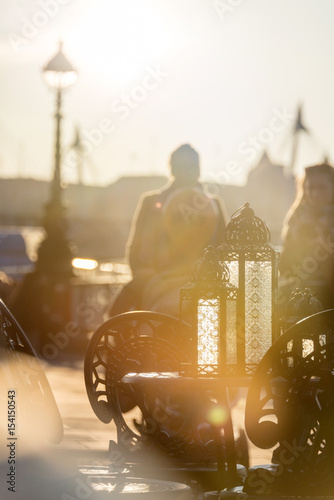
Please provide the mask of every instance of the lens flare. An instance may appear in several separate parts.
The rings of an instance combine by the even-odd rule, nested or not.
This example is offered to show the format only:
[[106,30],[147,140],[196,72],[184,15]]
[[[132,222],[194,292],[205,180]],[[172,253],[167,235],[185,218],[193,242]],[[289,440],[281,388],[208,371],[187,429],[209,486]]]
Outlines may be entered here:
[[228,418],[229,413],[227,408],[223,406],[219,406],[217,405],[209,410],[207,415],[207,419],[210,424],[214,426],[223,426],[226,422]]

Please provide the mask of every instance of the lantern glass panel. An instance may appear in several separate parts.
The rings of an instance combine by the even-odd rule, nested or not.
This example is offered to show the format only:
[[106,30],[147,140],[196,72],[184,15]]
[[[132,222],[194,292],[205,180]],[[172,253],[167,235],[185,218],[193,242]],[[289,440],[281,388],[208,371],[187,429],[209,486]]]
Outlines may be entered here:
[[226,365],[233,365],[237,363],[237,301],[235,300],[227,299],[226,304]]
[[271,345],[272,341],[272,263],[269,261],[245,261],[245,350],[246,364],[258,364]]
[[238,261],[226,261],[225,264],[227,265],[229,273],[229,280],[230,284],[234,287],[239,287],[239,265]]
[[198,367],[200,371],[204,369],[206,373],[215,372],[218,368],[219,361],[220,341],[220,301],[217,297],[212,299],[200,299],[198,302],[198,315],[197,319],[198,331],[198,343],[197,347],[198,351]]

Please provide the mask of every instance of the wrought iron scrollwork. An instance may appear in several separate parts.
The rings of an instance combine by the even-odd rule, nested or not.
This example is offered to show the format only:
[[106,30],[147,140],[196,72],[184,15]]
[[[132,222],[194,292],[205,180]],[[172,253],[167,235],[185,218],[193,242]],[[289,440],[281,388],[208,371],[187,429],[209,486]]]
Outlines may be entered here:
[[229,244],[241,244],[241,245],[266,243],[270,241],[270,232],[266,223],[261,219],[255,215],[253,210],[248,203],[246,203],[234,213],[226,229],[226,242]]
[[[60,414],[52,392],[37,354],[20,326],[4,302],[0,300],[0,393],[3,399],[9,387],[15,388],[20,395],[18,407],[18,424],[21,435],[25,437],[26,442],[32,439],[35,445],[37,440],[59,443],[63,435],[63,426]],[[0,398],[0,406],[5,402]]]
[[203,252],[201,258],[196,261],[194,265],[192,280],[191,282],[192,286],[199,286],[202,288],[206,286],[211,287],[220,286],[229,282],[230,276],[228,268],[225,263],[220,260],[218,251],[210,245]]
[[247,399],[245,418],[246,431],[251,441],[261,448],[270,448],[279,443],[273,455],[273,462],[277,463],[280,472],[276,479],[274,474],[271,480],[270,488],[280,492],[283,484],[289,494],[310,495],[327,494],[333,491],[334,485],[332,474],[332,466],[334,459],[334,434],[332,422],[334,418],[334,309],[317,313],[302,320],[287,330],[273,345],[265,355],[259,365],[252,380]]
[[201,414],[209,397],[206,392],[183,390],[176,391],[159,384],[153,386],[121,383],[122,377],[128,373],[159,372],[181,372],[184,363],[191,363],[188,354],[192,333],[190,326],[172,317],[157,313],[147,312],[130,312],[111,318],[96,331],[89,344],[84,365],[86,389],[92,407],[97,416],[106,424],[114,419],[118,436],[118,445],[122,451],[122,455],[130,460],[151,461],[155,453],[184,461],[213,461],[216,452],[210,434],[210,429],[203,430],[198,424],[205,418]]

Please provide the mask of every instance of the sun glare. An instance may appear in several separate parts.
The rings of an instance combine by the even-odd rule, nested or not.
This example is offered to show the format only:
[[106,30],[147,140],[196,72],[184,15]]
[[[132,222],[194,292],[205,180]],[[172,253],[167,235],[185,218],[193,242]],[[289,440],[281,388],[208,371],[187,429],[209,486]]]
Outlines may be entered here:
[[111,78],[114,84],[123,85],[138,77],[138,74],[144,70],[146,65],[159,62],[169,51],[173,42],[167,31],[164,21],[152,2],[137,2],[133,0],[127,0],[120,2],[111,2],[104,0],[90,5],[74,29],[70,30],[64,38],[64,43],[79,66],[89,70],[95,76],[107,79]]

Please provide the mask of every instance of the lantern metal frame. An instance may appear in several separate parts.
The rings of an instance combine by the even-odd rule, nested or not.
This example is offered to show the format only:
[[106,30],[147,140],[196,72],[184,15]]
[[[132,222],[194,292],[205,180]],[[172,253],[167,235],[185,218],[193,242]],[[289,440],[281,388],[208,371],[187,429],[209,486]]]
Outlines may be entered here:
[[279,253],[270,242],[270,232],[265,222],[255,215],[249,203],[245,203],[232,217],[226,231],[226,242],[219,247],[219,258],[229,270],[231,284],[238,288],[237,321],[237,363],[234,374],[242,376],[252,375],[261,359],[279,335],[277,311],[278,261]]
[[[209,247],[205,250],[201,259],[196,263],[194,277],[187,287],[183,288],[180,293],[181,309],[181,318],[184,317],[185,301],[191,301],[192,321],[194,332],[192,359],[193,365],[192,374],[199,376],[210,376],[247,377],[252,375],[263,356],[279,335],[277,311],[278,259],[279,253],[270,242],[270,232],[264,221],[255,215],[249,204],[245,203],[233,216],[226,230],[226,242],[217,249]],[[201,329],[201,313],[199,308],[201,304],[208,305],[208,319],[206,327],[208,331],[207,349],[212,348],[214,363],[202,363],[199,355],[200,343],[205,336]],[[212,322],[216,322],[213,328],[210,322],[210,313]],[[210,329],[214,331],[210,338]],[[216,338],[216,344],[212,339]],[[215,308],[216,312],[211,312]]]
[[252,375],[263,356],[279,335],[277,312],[278,259],[279,253],[270,242],[270,230],[264,221],[255,215],[249,203],[245,203],[241,208],[236,211],[226,229],[226,241],[219,249],[219,257],[229,270],[231,283],[238,288],[238,303],[237,307],[238,325],[237,331],[238,349],[236,372],[242,376]]
[[[181,319],[186,308],[184,302],[191,302],[192,324],[197,334],[193,336],[192,351],[191,355],[192,363],[192,376],[221,376],[226,372],[229,361],[228,330],[229,326],[224,319],[228,318],[231,322],[231,315],[226,314],[230,304],[235,304],[235,322],[236,320],[237,289],[229,284],[229,275],[227,267],[221,263],[216,250],[209,246],[204,252],[202,257],[197,262],[193,280],[180,291],[181,311]],[[206,326],[200,327],[200,317],[205,321],[205,315],[206,320],[208,347],[213,349],[210,356],[202,350],[200,344],[206,340],[201,338],[200,331]],[[207,314],[200,312],[200,308],[208,308]],[[210,332],[210,321],[216,324]],[[204,357],[213,358],[205,363]],[[214,341],[216,336],[216,345],[211,345]],[[215,311],[217,316],[216,321],[214,317]]]

